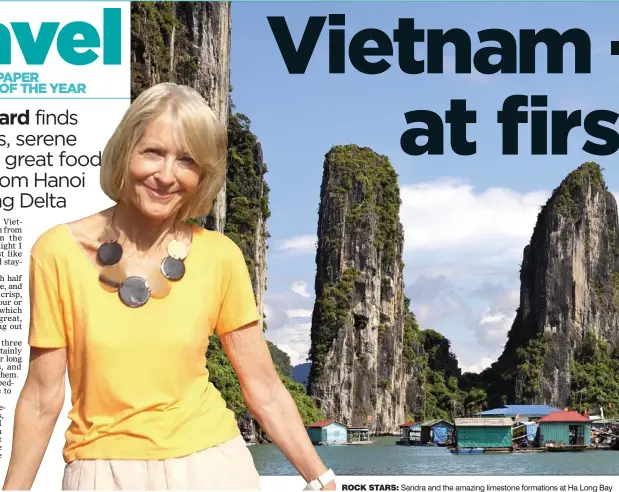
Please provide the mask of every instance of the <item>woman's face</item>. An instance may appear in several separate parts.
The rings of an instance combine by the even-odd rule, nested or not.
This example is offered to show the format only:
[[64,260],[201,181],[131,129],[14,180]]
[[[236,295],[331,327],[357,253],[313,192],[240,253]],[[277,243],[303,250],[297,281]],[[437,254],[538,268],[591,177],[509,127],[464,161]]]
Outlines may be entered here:
[[198,166],[189,156],[185,149],[181,147],[176,137],[177,133],[174,120],[167,114],[163,114],[147,126],[142,137],[138,142],[130,158],[128,170],[130,199],[139,211],[148,218],[162,220],[172,217],[196,193],[200,180],[200,170]]

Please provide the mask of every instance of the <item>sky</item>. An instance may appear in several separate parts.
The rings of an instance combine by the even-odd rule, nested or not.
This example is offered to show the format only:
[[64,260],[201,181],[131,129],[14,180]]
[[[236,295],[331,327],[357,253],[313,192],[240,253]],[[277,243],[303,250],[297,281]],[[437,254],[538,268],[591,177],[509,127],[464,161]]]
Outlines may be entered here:
[[[619,191],[618,154],[598,158],[581,150],[589,137],[581,127],[570,132],[568,156],[531,156],[529,126],[520,124],[519,155],[502,156],[500,127],[496,113],[510,94],[548,95],[548,109],[589,112],[601,109],[619,112],[615,86],[619,73],[619,57],[609,56],[619,14],[618,3],[534,2],[337,3],[325,2],[232,2],[231,85],[236,110],[247,115],[263,148],[270,194],[269,245],[265,311],[268,327],[266,337],[290,355],[293,365],[305,362],[310,344],[311,312],[314,304],[315,252],[319,197],[324,157],[333,145],[355,143],[387,156],[398,174],[402,202],[400,218],[405,230],[404,269],[405,292],[422,328],[432,328],[448,338],[463,370],[481,371],[499,356],[519,303],[519,270],[524,246],[529,242],[539,210],[563,178],[586,160],[601,164],[609,190]],[[506,29],[518,37],[519,29],[583,29],[591,36],[591,74],[574,74],[574,50],[566,49],[563,74],[547,74],[545,50],[538,47],[536,74],[454,74],[455,51],[449,45],[444,52],[444,74],[407,75],[398,68],[396,44],[389,71],[376,76],[358,73],[347,59],[345,74],[328,74],[329,36],[325,25],[305,74],[289,74],[266,17],[285,16],[297,47],[309,17],[344,13],[347,40],[364,28],[378,28],[391,35],[400,18],[414,18],[416,29],[466,29],[476,49],[494,44],[478,42],[477,31],[492,28]],[[450,150],[447,128],[444,155],[409,156],[400,148],[400,135],[410,128],[403,114],[425,108],[443,116],[452,99],[467,99],[467,108],[477,111],[477,123],[469,125],[468,138],[477,142],[477,153],[463,157]],[[425,59],[426,43],[417,44],[416,59]]]

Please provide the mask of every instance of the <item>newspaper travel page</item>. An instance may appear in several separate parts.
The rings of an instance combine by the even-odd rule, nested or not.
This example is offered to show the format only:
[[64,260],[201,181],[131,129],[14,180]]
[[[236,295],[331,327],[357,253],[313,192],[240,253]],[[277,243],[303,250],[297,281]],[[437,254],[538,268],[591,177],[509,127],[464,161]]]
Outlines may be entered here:
[[0,1],[0,471],[4,490],[327,490],[438,492],[619,492],[619,166],[619,108],[615,91],[619,74],[619,2],[608,2],[152,1]]

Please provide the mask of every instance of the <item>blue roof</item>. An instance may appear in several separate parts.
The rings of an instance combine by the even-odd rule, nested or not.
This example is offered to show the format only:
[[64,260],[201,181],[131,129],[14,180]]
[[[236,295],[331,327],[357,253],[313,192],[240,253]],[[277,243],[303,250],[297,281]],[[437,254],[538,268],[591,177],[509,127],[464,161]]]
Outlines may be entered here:
[[556,411],[560,411],[560,409],[545,405],[505,405],[502,407],[484,411],[476,415],[487,416],[503,416],[514,417],[518,414],[522,416],[544,416]]

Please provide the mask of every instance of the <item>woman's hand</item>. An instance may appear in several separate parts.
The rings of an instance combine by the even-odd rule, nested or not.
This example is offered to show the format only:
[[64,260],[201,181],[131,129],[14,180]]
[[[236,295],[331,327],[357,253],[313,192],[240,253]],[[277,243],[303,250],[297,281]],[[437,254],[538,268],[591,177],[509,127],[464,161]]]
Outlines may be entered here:
[[17,403],[15,414],[11,456],[3,490],[29,490],[32,486],[57,420],[64,404],[65,392],[66,348],[50,349],[31,348],[28,374]]
[[[220,336],[223,347],[238,377],[244,399],[249,410],[267,434],[308,483],[327,471],[310,440],[295,403],[281,381],[273,364],[264,335],[258,323],[256,322]],[[335,490],[335,482],[330,482],[322,490]]]

